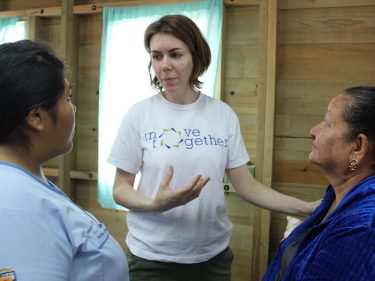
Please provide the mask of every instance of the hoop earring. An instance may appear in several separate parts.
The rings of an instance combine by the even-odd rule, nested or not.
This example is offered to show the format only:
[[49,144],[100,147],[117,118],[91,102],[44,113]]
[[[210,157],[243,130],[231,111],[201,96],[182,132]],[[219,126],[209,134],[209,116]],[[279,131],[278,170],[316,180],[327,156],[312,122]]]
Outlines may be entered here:
[[358,161],[357,159],[353,159],[353,161],[352,159],[349,166],[348,166],[351,171],[355,171],[358,167]]

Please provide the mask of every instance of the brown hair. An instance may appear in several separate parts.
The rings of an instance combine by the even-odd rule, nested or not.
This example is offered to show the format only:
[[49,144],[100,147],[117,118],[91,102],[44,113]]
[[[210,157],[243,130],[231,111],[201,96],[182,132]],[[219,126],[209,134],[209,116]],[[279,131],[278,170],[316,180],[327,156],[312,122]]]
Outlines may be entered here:
[[[167,15],[162,17],[148,26],[145,32],[144,39],[144,46],[148,53],[151,53],[150,46],[150,42],[153,36],[158,33],[169,34],[184,42],[188,47],[192,55],[193,61],[193,71],[189,83],[192,90],[196,90],[200,89],[203,83],[198,78],[207,70],[211,60],[211,54],[209,46],[203,35],[195,23],[188,17],[181,15]],[[151,60],[148,66],[151,84],[154,88],[162,92],[162,87],[156,76],[152,78],[151,69]]]

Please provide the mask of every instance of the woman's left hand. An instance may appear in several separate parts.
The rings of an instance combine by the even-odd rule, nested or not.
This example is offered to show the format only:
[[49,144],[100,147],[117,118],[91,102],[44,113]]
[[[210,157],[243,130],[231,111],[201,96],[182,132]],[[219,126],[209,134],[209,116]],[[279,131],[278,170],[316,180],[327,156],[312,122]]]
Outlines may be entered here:
[[184,205],[193,200],[199,196],[202,189],[210,179],[209,177],[204,178],[200,175],[196,176],[191,183],[181,188],[173,189],[170,186],[170,182],[173,176],[173,169],[174,168],[170,167],[165,177],[159,187],[159,189],[152,203],[152,210],[160,212],[168,210],[178,206]]

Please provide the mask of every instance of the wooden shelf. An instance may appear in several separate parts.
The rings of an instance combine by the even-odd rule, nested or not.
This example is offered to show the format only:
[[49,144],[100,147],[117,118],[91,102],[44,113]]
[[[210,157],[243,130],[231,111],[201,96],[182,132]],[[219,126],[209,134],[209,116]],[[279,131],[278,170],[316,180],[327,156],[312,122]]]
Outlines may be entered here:
[[[87,171],[71,170],[70,173],[70,177],[71,179],[88,180],[96,180],[98,179],[97,172],[95,171]],[[43,168],[44,172],[47,177],[58,177],[59,175],[59,170],[56,168]]]
[[[181,2],[191,2],[191,0],[163,0],[159,1],[149,0],[142,1],[129,1],[107,2],[101,3],[99,2],[95,4],[77,5],[73,6],[73,14],[78,15],[91,14],[102,13],[104,7],[114,7],[137,6],[154,5],[167,4],[171,4]],[[45,17],[56,17],[61,16],[62,12],[62,8],[59,6],[53,7],[26,9],[20,10],[4,11],[0,11],[0,18],[13,17],[13,16],[28,17],[32,16]],[[259,0],[224,0],[224,5],[229,6],[259,6]]]

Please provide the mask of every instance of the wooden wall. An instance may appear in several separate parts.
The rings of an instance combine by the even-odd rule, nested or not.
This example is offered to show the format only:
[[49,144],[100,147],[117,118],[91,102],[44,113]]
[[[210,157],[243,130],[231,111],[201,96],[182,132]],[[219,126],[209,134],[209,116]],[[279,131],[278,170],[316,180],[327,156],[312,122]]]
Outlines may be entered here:
[[[375,0],[328,0],[324,1],[294,0],[279,0],[277,16],[278,24],[277,30],[276,67],[275,137],[272,188],[308,200],[319,199],[324,193],[327,182],[318,169],[307,162],[311,147],[309,129],[323,118],[329,100],[344,88],[349,86],[375,84]],[[77,16],[78,50],[77,84],[75,88],[75,103],[78,109],[75,146],[72,167],[75,171],[87,171],[86,176],[77,176],[72,182],[72,197],[79,204],[105,223],[111,233],[125,249],[124,238],[126,234],[125,212],[103,209],[98,205],[95,175],[97,170],[99,65],[101,48],[102,13],[88,13]],[[222,97],[238,114],[247,149],[256,165],[263,159],[256,159],[259,130],[265,124],[259,124],[259,101],[264,93],[259,90],[260,81],[261,57],[265,51],[261,45],[260,23],[264,19],[260,16],[259,1],[238,0],[225,6],[225,14],[223,46]],[[235,257],[233,268],[233,281],[260,280],[252,266],[260,258],[256,249],[260,224],[267,226],[267,222],[259,221],[259,209],[245,202],[234,193],[228,191],[226,198],[229,216],[234,226],[231,244]],[[59,16],[38,14],[35,36],[49,43],[59,54],[63,54],[61,39],[62,20]],[[63,0],[1,0],[0,5],[0,15],[7,11],[60,7]],[[269,234],[269,252],[271,258],[283,234],[286,224],[285,215],[272,213]],[[75,0],[74,5],[109,3],[114,1]],[[57,158],[48,163],[48,167],[57,167],[59,162]],[[28,15],[24,19],[35,24],[35,17]],[[265,269],[260,267],[260,276]]]
[[[254,162],[256,137],[257,92],[258,62],[257,64],[258,46],[258,7],[246,6],[233,6],[225,8],[225,24],[223,30],[224,38],[223,42],[224,58],[223,82],[224,88],[222,94],[222,99],[231,106],[239,117],[242,131],[247,149]],[[234,193],[227,193],[227,205],[229,217],[234,225],[231,246],[235,257],[233,269],[233,280],[251,280],[252,273],[251,268],[253,261],[254,214],[255,208],[241,199]]]
[[[309,132],[312,127],[323,119],[329,101],[347,87],[358,85],[375,85],[375,1],[317,1],[290,0],[279,2],[279,16],[277,55],[277,87],[275,147],[274,176],[274,188],[282,192],[294,195],[307,200],[312,200],[323,196],[328,182],[318,169],[307,161],[311,149],[311,141]],[[270,240],[270,257],[276,249],[286,225],[285,215],[273,213],[271,221]]]

